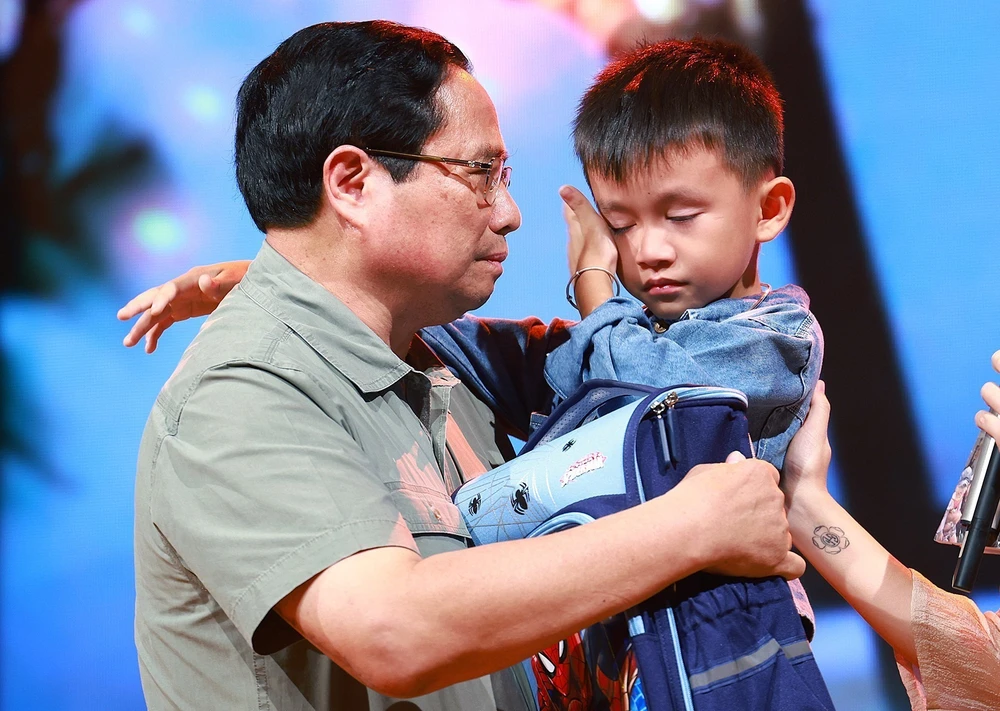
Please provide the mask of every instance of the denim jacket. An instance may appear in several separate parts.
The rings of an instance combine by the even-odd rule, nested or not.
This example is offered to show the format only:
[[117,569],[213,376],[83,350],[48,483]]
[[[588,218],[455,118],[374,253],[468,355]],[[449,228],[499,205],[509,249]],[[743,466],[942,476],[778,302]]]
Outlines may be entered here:
[[622,297],[609,300],[570,330],[570,340],[550,354],[545,365],[545,377],[559,399],[567,397],[586,380],[603,378],[663,387],[681,383],[730,387],[743,391],[748,396],[750,433],[758,456],[780,468],[788,443],[805,416],[822,362],[823,340],[817,321],[808,309],[808,295],[798,286],[788,286],[773,291],[760,302],[760,295],[715,301],[701,308],[687,310],[673,323],[651,318],[641,304]]
[[688,309],[677,321],[663,322],[649,316],[641,304],[623,297],[608,300],[578,324],[557,319],[546,325],[535,317],[519,321],[465,317],[448,325],[425,329],[421,334],[445,363],[505,420],[510,430],[519,437],[529,434],[531,413],[546,412],[589,379],[604,378],[664,387],[684,383],[730,387],[745,392],[749,400],[748,420],[757,455],[780,468],[787,445],[804,418],[822,364],[823,338],[817,321],[808,309],[809,298],[801,288],[791,285],[773,291],[761,301],[759,296],[719,300],[697,309]]

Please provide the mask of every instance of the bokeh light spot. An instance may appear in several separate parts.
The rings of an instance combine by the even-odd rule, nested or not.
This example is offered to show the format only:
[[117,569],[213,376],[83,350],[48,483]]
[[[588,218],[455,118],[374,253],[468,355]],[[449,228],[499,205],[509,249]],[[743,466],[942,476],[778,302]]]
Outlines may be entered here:
[[148,250],[157,253],[169,253],[175,251],[183,244],[184,238],[182,225],[176,216],[167,211],[160,209],[146,209],[139,212],[133,220],[132,230],[136,240]]
[[23,18],[23,3],[19,0],[0,0],[0,59],[5,59],[17,46]]
[[208,86],[190,86],[184,94],[183,105],[192,117],[203,122],[212,122],[216,120],[222,115],[223,103],[218,92]]
[[642,16],[651,21],[659,23],[668,23],[683,14],[685,7],[685,0],[635,0],[635,4],[637,9]]
[[155,30],[155,21],[151,12],[145,7],[138,5],[132,5],[124,9],[122,20],[126,29],[134,35],[140,37],[147,37]]

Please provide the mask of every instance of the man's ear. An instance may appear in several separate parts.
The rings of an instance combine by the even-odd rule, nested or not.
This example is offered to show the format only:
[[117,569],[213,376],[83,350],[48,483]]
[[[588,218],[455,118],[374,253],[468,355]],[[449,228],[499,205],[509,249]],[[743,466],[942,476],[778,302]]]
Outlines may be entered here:
[[791,216],[795,200],[795,189],[790,179],[784,176],[777,176],[760,187],[760,218],[757,225],[756,237],[758,244],[773,240],[787,225]]
[[379,181],[373,160],[362,149],[349,145],[342,145],[333,150],[327,157],[323,166],[323,196],[325,201],[343,221],[358,227],[366,221],[366,214],[373,197],[373,190]]

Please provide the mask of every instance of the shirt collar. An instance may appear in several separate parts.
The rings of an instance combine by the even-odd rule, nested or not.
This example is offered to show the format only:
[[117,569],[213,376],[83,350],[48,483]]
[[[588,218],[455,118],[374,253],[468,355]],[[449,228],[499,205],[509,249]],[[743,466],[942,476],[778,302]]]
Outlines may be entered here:
[[265,241],[240,285],[240,289],[257,304],[290,328],[336,369],[366,393],[385,390],[413,369],[397,355],[338,298],[294,266]]

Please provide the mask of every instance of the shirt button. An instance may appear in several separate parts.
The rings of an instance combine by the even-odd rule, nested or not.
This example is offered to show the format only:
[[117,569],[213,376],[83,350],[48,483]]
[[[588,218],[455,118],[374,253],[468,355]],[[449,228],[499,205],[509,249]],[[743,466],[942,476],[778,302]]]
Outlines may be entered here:
[[662,334],[667,330],[666,326],[661,322],[655,319],[652,323],[654,332]]
[[434,517],[437,521],[442,519],[442,515],[440,511],[436,508],[432,508],[432,512]]

